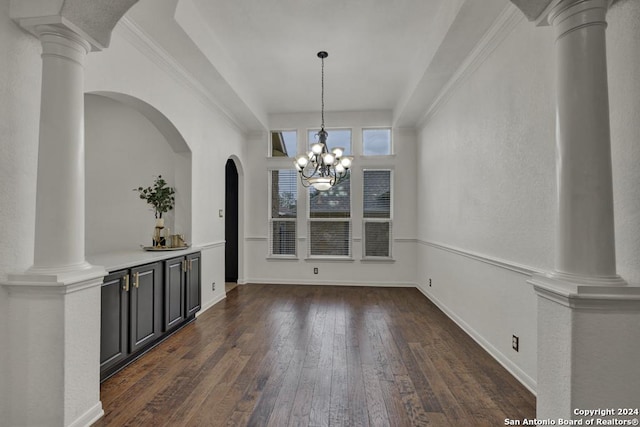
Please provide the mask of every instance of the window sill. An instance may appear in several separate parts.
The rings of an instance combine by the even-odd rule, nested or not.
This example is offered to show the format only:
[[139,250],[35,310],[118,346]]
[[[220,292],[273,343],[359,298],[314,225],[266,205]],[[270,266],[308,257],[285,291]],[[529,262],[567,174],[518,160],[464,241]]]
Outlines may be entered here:
[[372,257],[368,257],[360,260],[361,263],[395,263],[396,261],[395,259],[391,258],[384,258],[382,257],[378,258]]
[[352,262],[356,261],[353,258],[349,257],[341,257],[321,256],[312,256],[305,258],[305,261],[320,262]]
[[296,256],[269,256],[265,258],[268,261],[299,261],[299,258]]

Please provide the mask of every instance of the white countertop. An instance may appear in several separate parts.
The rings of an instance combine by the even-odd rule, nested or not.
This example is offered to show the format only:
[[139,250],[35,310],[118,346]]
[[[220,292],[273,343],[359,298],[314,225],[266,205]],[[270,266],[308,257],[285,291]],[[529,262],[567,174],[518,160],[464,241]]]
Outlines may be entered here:
[[163,260],[186,255],[194,252],[198,252],[202,249],[196,245],[182,250],[160,251],[146,251],[140,248],[113,252],[87,255],[86,260],[93,265],[102,266],[109,272]]

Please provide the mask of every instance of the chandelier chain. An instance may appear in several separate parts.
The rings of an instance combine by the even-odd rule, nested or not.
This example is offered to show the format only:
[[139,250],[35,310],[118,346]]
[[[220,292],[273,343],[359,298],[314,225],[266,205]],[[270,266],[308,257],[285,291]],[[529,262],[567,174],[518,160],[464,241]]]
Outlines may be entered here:
[[324,130],[325,121],[324,120],[324,57],[321,57],[321,110],[321,129]]
[[349,156],[344,156],[346,150],[341,147],[335,147],[330,150],[327,145],[327,139],[328,135],[325,130],[324,109],[324,60],[328,55],[326,51],[320,51],[317,55],[321,60],[321,130],[316,134],[318,141],[310,145],[311,151],[298,155],[294,161],[294,165],[300,176],[303,187],[312,187],[319,191],[324,191],[329,189],[338,184],[349,177],[349,170],[352,164],[353,157]]

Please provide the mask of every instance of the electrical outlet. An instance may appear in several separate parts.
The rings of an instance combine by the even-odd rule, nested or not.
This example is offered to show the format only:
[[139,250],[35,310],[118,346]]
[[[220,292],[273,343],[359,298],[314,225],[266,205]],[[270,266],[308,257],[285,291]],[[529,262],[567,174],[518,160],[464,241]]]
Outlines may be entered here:
[[430,277],[428,281],[429,287],[433,286],[432,285],[432,280]]
[[517,352],[519,352],[519,337],[514,335],[512,337],[512,348]]
[[215,292],[215,282],[212,282],[211,288],[213,292],[214,290]]
[[318,268],[316,267],[314,267],[313,272],[314,274],[318,274]]

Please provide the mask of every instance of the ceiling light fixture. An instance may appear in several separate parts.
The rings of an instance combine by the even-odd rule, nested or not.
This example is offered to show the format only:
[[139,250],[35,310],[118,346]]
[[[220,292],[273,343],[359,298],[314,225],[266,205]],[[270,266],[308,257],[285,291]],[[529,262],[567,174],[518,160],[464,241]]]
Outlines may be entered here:
[[328,55],[326,51],[321,51],[316,55],[322,60],[321,77],[321,128],[317,135],[318,139],[311,147],[311,151],[307,154],[302,154],[296,157],[294,164],[301,178],[302,186],[307,187],[312,186],[319,191],[325,191],[339,183],[349,175],[349,169],[352,165],[353,157],[349,156],[344,156],[344,148],[338,147],[329,150],[326,143],[328,134],[325,130],[324,115],[324,60]]

